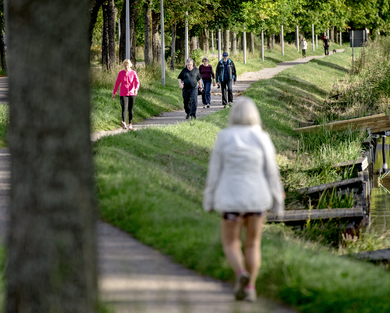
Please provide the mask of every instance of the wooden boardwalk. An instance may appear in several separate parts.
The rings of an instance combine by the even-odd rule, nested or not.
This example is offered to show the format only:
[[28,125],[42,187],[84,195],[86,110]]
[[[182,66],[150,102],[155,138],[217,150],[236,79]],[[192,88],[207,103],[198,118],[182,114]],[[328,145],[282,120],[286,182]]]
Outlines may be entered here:
[[267,222],[294,222],[310,220],[322,219],[326,219],[343,218],[358,218],[364,219],[364,214],[362,206],[357,208],[345,209],[324,209],[302,210],[289,210],[285,211],[283,215],[276,215],[272,213],[267,213]]
[[301,133],[305,133],[314,131],[319,130],[324,127],[328,129],[331,129],[339,131],[349,129],[353,130],[360,129],[364,130],[369,129],[371,133],[375,133],[390,130],[390,117],[384,114],[377,114],[379,115],[374,115],[366,117],[352,119],[340,121],[333,122],[321,125],[317,125],[299,128],[293,129],[297,132]]

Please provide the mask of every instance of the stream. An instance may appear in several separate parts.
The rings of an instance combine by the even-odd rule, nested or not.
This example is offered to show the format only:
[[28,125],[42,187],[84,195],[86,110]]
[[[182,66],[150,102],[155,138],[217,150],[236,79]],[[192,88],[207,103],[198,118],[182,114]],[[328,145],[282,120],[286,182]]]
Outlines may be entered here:
[[[390,172],[383,174],[383,170],[381,175],[377,174],[379,169],[381,169],[383,165],[382,146],[382,137],[377,143],[375,151],[376,157],[375,155],[374,172],[374,186],[371,192],[370,226],[371,229],[378,233],[383,233],[390,229]],[[389,169],[390,165],[390,149],[389,151],[390,138],[387,137],[386,140],[385,149],[386,161]]]

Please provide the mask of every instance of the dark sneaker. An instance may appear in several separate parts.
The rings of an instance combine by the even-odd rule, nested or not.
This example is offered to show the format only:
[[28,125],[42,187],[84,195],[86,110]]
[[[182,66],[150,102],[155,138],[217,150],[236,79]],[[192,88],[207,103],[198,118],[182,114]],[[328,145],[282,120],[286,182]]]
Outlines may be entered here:
[[191,120],[193,120],[191,121],[196,120],[196,116],[195,115],[191,115]]
[[207,108],[210,108],[210,104],[207,104]]
[[229,102],[228,107],[232,107],[232,103],[230,103]]
[[222,106],[224,107],[225,110],[227,107],[227,105]]
[[204,110],[206,107],[206,105],[203,105]]
[[186,116],[186,119],[189,119],[190,115],[188,113]]
[[243,300],[246,298],[247,294],[245,289],[249,283],[249,273],[245,271],[246,272],[241,273],[241,274],[236,281],[234,288],[234,293],[236,300]]

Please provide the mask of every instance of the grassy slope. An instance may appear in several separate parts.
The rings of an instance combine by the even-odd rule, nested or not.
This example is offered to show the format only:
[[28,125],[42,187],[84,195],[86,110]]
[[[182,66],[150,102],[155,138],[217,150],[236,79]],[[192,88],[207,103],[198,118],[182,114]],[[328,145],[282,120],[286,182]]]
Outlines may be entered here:
[[[170,255],[177,261],[204,274],[220,279],[233,280],[234,275],[224,257],[221,249],[219,227],[220,217],[216,214],[207,214],[203,212],[201,205],[209,153],[219,130],[227,126],[227,111],[222,111],[198,120],[195,124],[185,123],[164,128],[145,130],[102,139],[95,146],[95,152],[97,188],[102,218],[127,231],[140,240]],[[318,245],[309,244],[293,237],[289,231],[279,226],[267,225],[262,243],[263,264],[257,287],[259,293],[281,300],[294,306],[303,312],[386,312],[390,307],[386,299],[390,297],[390,274],[372,265],[338,257]],[[338,54],[284,71],[274,79],[257,82],[246,94],[256,99],[267,131],[269,130],[279,153],[295,145],[291,128],[309,111],[309,104],[318,105],[331,88],[335,77],[341,77],[346,73],[350,60],[349,55]],[[279,154],[279,159],[285,158]]]

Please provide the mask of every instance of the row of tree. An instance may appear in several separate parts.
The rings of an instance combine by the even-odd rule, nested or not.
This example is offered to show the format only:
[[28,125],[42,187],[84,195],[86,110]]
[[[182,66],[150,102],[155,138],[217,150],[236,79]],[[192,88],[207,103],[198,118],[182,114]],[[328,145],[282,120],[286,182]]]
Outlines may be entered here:
[[[230,1],[214,0],[164,0],[164,11],[166,35],[171,36],[171,61],[175,61],[176,51],[180,51],[178,56],[181,61],[184,54],[184,29],[186,18],[188,22],[190,43],[190,50],[197,48],[198,39],[202,50],[209,51],[211,32],[223,29],[223,49],[235,51],[239,42],[238,38],[244,30],[249,33],[248,40],[249,51],[253,46],[254,35],[259,34],[263,29],[267,32],[268,46],[272,45],[274,37],[279,35],[282,24],[285,33],[294,32],[297,25],[303,33],[310,33],[313,23],[317,34],[332,29],[331,34],[336,34],[336,30],[357,29],[369,28],[374,34],[389,31],[390,9],[390,0],[250,0],[234,0]],[[130,35],[131,59],[135,64],[135,47],[140,44],[144,46],[144,59],[146,64],[157,62],[161,59],[160,26],[160,0],[129,0],[130,6]],[[90,42],[101,7],[103,13],[102,32],[102,63],[107,68],[111,68],[115,61],[116,21],[120,19],[120,45],[119,57],[121,61],[125,58],[126,18],[125,12],[126,6],[126,0],[91,0],[90,11],[91,16],[90,25]]]

